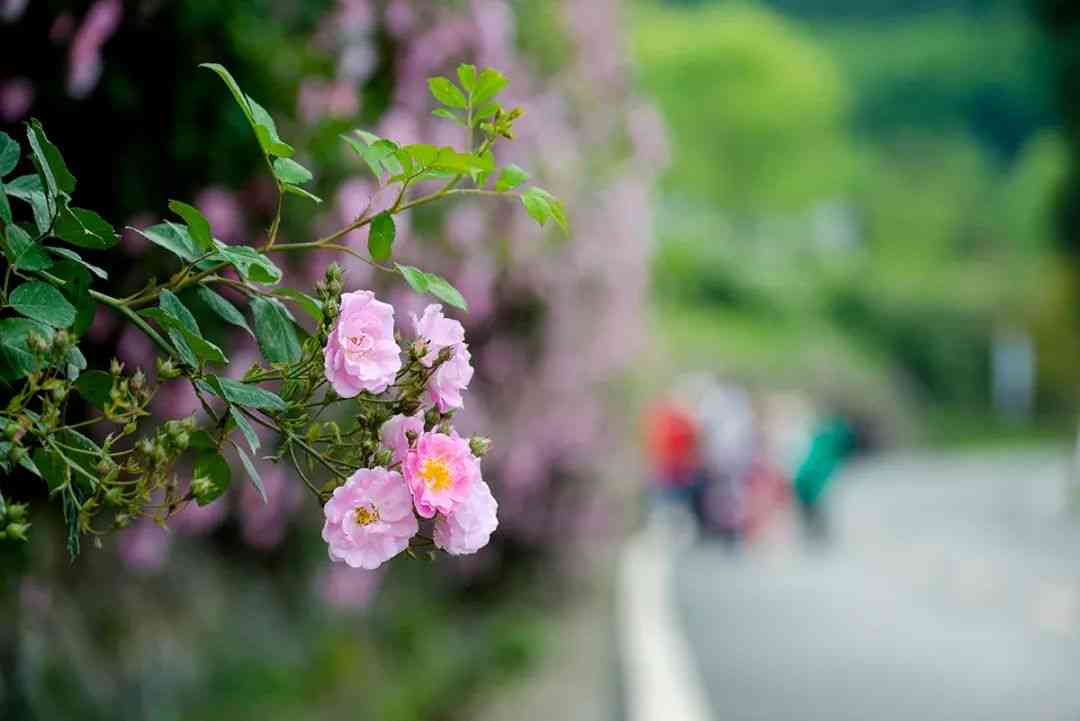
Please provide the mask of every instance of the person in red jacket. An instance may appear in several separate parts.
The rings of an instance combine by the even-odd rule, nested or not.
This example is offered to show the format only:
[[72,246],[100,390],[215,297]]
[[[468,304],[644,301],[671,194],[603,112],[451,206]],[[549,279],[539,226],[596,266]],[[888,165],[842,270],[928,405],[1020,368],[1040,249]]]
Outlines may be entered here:
[[695,493],[701,486],[700,427],[690,411],[675,402],[667,401],[654,406],[646,416],[646,446],[653,468],[653,477],[662,497],[693,503]]

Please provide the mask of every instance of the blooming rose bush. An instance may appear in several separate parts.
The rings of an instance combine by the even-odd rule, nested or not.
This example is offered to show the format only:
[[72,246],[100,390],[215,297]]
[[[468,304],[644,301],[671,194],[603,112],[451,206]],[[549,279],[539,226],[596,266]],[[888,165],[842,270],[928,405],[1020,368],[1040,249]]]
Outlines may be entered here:
[[[148,517],[161,524],[219,500],[232,484],[231,456],[244,469],[254,493],[268,503],[267,489],[281,493],[281,476],[264,481],[260,462],[289,463],[325,513],[323,532],[331,560],[371,571],[399,554],[472,553],[486,544],[497,523],[497,504],[480,471],[489,440],[459,435],[453,424],[474,373],[463,324],[432,303],[411,320],[415,337],[403,343],[392,305],[366,289],[347,290],[342,267],[331,262],[311,294],[281,286],[283,272],[270,256],[335,252],[405,281],[412,290],[466,311],[463,295],[441,275],[392,261],[401,213],[433,202],[468,196],[515,198],[535,221],[566,226],[565,208],[551,193],[526,183],[529,175],[515,164],[498,165],[496,151],[512,134],[520,109],[505,109],[495,100],[508,81],[496,70],[460,64],[454,80],[439,76],[428,79],[429,92],[442,105],[435,114],[463,128],[464,150],[446,144],[402,143],[358,129],[341,137],[393,200],[377,207],[370,201],[341,228],[315,240],[288,243],[279,237],[287,197],[318,204],[322,200],[305,188],[314,177],[280,136],[271,114],[242,90],[224,66],[205,65],[223,80],[250,126],[277,190],[276,211],[265,238],[250,245],[228,245],[214,236],[208,217],[191,204],[170,201],[176,220],[131,231],[174,255],[179,269],[166,279],[148,278],[141,291],[119,298],[90,286],[109,276],[82,253],[108,250],[120,241],[112,225],[94,211],[73,205],[76,179],[38,121],[27,124],[27,148],[0,132],[0,225],[4,242],[4,281],[0,296],[0,379],[15,392],[0,414],[0,471],[38,476],[63,508],[70,554],[78,555],[81,535],[134,526],[144,537]],[[92,328],[99,305],[112,309],[159,353],[152,372],[114,360],[108,370],[89,369],[78,342]],[[195,302],[256,340],[262,359],[235,373],[224,350],[206,337],[189,305]],[[154,403],[156,394],[177,384],[189,385],[194,403],[184,416],[145,429],[150,407],[180,410],[176,400]],[[25,540],[29,528],[25,505],[0,497],[0,536]],[[77,395],[97,411],[85,418],[69,418],[68,404]],[[361,229],[367,232],[366,250],[342,243]],[[252,512],[244,533],[263,524]],[[34,172],[9,178],[21,164]]]

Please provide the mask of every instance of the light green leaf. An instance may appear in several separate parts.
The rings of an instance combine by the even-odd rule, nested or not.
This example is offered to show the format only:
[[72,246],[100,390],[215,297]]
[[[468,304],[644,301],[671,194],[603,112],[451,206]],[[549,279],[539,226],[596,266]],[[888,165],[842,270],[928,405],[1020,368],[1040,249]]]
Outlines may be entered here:
[[504,192],[512,189],[527,181],[530,177],[529,173],[518,166],[514,164],[509,164],[501,169],[500,173],[496,181],[495,189],[499,192]]
[[260,446],[260,441],[252,426],[239,409],[235,405],[230,405],[230,415],[244,436],[253,454],[257,452]]
[[439,76],[428,79],[428,86],[431,93],[438,101],[450,107],[463,109],[467,107],[467,102],[465,97],[457,86],[447,78]]
[[208,69],[218,74],[225,83],[251,125],[254,127],[255,123],[252,114],[246,95],[242,91],[228,70],[219,64],[213,63],[202,63],[199,67]]
[[279,138],[276,125],[271,115],[251,97],[247,96],[256,135],[261,145],[266,153],[273,156],[287,158],[291,157],[295,152],[292,147]]
[[276,158],[273,163],[273,166],[276,177],[284,183],[296,185],[301,185],[313,180],[313,175],[309,170],[299,163],[289,158]]
[[504,89],[507,84],[507,79],[498,71],[492,68],[485,68],[478,76],[472,100],[473,104],[478,106],[493,98]]
[[275,299],[257,297],[252,300],[251,305],[255,320],[255,330],[262,355],[271,363],[294,363],[300,360],[302,353],[295,326],[286,309]]
[[392,246],[396,235],[396,228],[390,212],[384,211],[373,218],[369,228],[368,246],[369,252],[373,260],[377,262],[382,262],[390,259]]
[[111,403],[111,393],[113,385],[113,376],[105,371],[91,370],[81,374],[77,381],[75,386],[81,396],[92,405],[103,410]]
[[8,305],[22,315],[58,328],[66,328],[74,323],[76,316],[76,308],[54,287],[44,282],[34,281],[21,284],[12,291],[8,299]]
[[71,244],[89,249],[102,250],[111,248],[117,244],[118,238],[112,226],[99,215],[91,210],[62,206],[53,229],[53,235]]
[[457,69],[457,75],[462,87],[467,92],[472,92],[475,88],[477,77],[476,66],[469,64],[460,64]]
[[466,311],[468,310],[466,301],[459,291],[452,285],[442,277],[432,273],[427,273],[428,287],[428,292],[436,297],[453,306]]
[[14,170],[20,157],[20,148],[17,142],[6,133],[0,132],[0,178],[4,177]]
[[248,456],[243,451],[239,446],[235,446],[237,453],[246,472],[253,486],[263,499],[264,503],[268,503],[268,497],[261,478],[256,467]]
[[426,274],[421,270],[415,267],[406,265],[395,264],[395,266],[405,279],[408,285],[417,293],[424,294],[428,293],[428,283]]
[[230,485],[231,479],[231,471],[228,464],[220,453],[215,451],[201,453],[196,460],[193,471],[193,489],[197,489],[194,494],[196,502],[200,506],[206,505],[223,495]]
[[194,242],[196,249],[205,253],[214,249],[211,227],[202,212],[198,209],[186,203],[176,200],[169,201],[169,209],[184,220],[187,226],[189,236]]
[[323,202],[322,198],[313,194],[305,189],[298,186],[287,183],[283,185],[285,192],[305,198],[319,204]]
[[187,229],[176,224],[167,222],[142,229],[128,227],[151,242],[167,250],[187,262],[194,262],[199,255],[197,248]]
[[74,381],[80,377],[81,372],[87,368],[87,360],[81,351],[78,346],[72,345],[67,350],[62,361],[66,375],[69,380]]
[[438,108],[432,111],[433,116],[449,120],[462,127],[466,127],[466,123],[464,119],[452,112],[444,108]]
[[9,260],[16,269],[31,271],[48,269],[53,265],[53,261],[41,246],[36,244],[28,233],[16,224],[7,226],[5,235],[6,239],[5,252]]
[[254,334],[242,313],[231,303],[226,299],[206,286],[199,286],[196,291],[196,295],[216,314],[227,323],[244,329],[254,338]]

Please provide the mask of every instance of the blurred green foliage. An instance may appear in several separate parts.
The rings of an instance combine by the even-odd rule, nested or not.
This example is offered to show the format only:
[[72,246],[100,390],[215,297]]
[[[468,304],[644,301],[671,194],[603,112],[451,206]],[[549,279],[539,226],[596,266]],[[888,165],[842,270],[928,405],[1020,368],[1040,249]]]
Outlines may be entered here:
[[[642,78],[671,126],[672,162],[663,184],[653,269],[658,308],[656,324],[684,363],[851,397],[869,413],[888,416],[916,409],[915,417],[990,416],[990,350],[995,329],[1023,327],[1035,338],[1039,361],[1039,409],[1052,418],[1069,409],[1077,380],[1073,334],[1061,332],[1069,307],[1061,295],[1054,257],[1056,190],[1067,172],[1066,147],[1054,130],[1053,92],[1044,38],[1021,2],[772,2],[765,4],[726,2],[640,2],[636,7],[633,45]],[[697,338],[679,331],[686,316],[714,319]]]

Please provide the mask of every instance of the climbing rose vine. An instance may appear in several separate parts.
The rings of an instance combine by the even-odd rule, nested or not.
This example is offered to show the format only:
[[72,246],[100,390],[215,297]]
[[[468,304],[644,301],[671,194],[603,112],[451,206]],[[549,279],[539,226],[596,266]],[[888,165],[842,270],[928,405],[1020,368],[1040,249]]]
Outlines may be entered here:
[[[242,90],[224,66],[206,65],[223,80],[255,136],[277,190],[276,212],[263,240],[253,245],[229,245],[214,237],[208,219],[192,204],[170,201],[175,220],[133,231],[175,256],[177,270],[166,279],[149,278],[132,296],[114,297],[93,286],[109,277],[83,254],[108,250],[119,242],[113,226],[96,212],[73,205],[76,179],[38,120],[27,123],[26,147],[0,132],[0,228],[4,254],[0,312],[0,380],[11,396],[0,412],[0,471],[37,475],[64,512],[69,554],[77,557],[84,535],[95,537],[148,516],[162,523],[189,504],[215,503],[232,484],[231,456],[242,466],[253,489],[266,502],[268,491],[255,460],[289,463],[324,512],[323,536],[331,560],[370,570],[401,554],[471,554],[486,545],[497,524],[497,502],[483,478],[480,464],[491,443],[484,436],[461,437],[453,425],[474,373],[464,327],[443,308],[468,309],[460,291],[439,275],[392,261],[400,214],[439,201],[476,196],[516,199],[535,222],[568,228],[564,205],[514,164],[498,165],[495,150],[514,137],[514,123],[523,112],[496,102],[507,81],[496,69],[459,65],[456,80],[441,76],[428,79],[429,92],[440,104],[434,114],[460,127],[464,147],[399,142],[359,129],[341,138],[394,200],[376,212],[370,204],[338,230],[316,240],[283,243],[277,236],[287,204],[322,202],[304,187],[314,179],[279,133],[271,114]],[[283,274],[271,256],[325,252],[343,254],[403,280],[413,291],[436,298],[404,333],[392,305],[365,288],[350,287],[341,266],[331,262],[311,293],[280,286]],[[109,369],[90,369],[78,345],[99,304],[110,307],[156,346],[155,379],[114,359]],[[193,298],[223,322],[255,337],[263,358],[237,378],[218,374],[230,361],[223,350],[205,337],[189,305]],[[189,383],[202,412],[147,426],[148,406],[164,381]],[[0,497],[0,538],[27,539],[27,508],[12,497]],[[347,236],[366,227],[366,253],[346,243]],[[75,394],[95,411],[76,418]],[[32,173],[13,175],[20,164]]]

